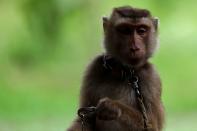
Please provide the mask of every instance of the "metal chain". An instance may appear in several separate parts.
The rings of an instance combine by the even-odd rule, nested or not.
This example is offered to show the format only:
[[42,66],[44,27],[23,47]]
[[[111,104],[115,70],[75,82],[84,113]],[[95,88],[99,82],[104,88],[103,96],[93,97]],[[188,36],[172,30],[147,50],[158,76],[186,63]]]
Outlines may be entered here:
[[146,110],[144,103],[143,97],[139,89],[138,81],[139,81],[138,77],[134,74],[134,70],[133,69],[131,70],[130,68],[129,72],[130,70],[130,74],[128,78],[128,84],[131,85],[133,86],[131,87],[133,87],[138,101],[141,111],[143,117],[144,125],[144,129],[147,130],[149,129],[147,128],[150,128],[148,124],[148,118]]

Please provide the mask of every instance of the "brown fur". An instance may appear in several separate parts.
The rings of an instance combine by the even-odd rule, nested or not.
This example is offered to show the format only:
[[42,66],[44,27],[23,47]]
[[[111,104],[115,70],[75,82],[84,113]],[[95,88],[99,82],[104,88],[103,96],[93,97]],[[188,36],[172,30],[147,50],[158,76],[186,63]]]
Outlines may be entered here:
[[[160,79],[152,64],[148,63],[148,59],[153,53],[154,49],[156,45],[157,31],[157,26],[153,18],[148,10],[132,8],[132,7],[127,6],[123,7],[115,8],[110,18],[108,19],[104,19],[105,43],[106,50],[106,54],[111,56],[121,63],[121,65],[126,65],[131,67],[135,69],[135,73],[139,78],[139,86],[144,99],[145,106],[146,108],[149,121],[152,126],[151,131],[161,131],[162,129],[164,116],[163,107],[161,101],[161,84]],[[126,80],[122,78],[121,73],[121,67],[117,64],[113,64],[112,70],[107,70],[103,65],[103,55],[100,55],[90,64],[85,75],[81,90],[80,107],[86,107],[93,106],[97,107],[96,119],[94,122],[94,128],[92,128],[90,124],[86,126],[86,131],[143,131],[143,119],[138,106],[135,93],[133,88],[129,86]],[[81,131],[81,123],[78,117],[73,124],[67,131]],[[129,31],[125,30],[127,34],[120,34],[116,29],[123,25],[131,29]],[[143,34],[144,27],[141,34],[141,30],[140,26],[146,24],[144,25],[149,29]],[[124,21],[117,24],[117,21],[122,19]]]

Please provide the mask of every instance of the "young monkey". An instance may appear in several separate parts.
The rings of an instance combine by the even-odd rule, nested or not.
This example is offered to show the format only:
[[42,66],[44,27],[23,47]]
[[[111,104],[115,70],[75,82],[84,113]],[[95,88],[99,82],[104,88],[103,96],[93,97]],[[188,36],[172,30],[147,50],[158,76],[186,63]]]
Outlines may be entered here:
[[[135,8],[128,6],[114,8],[110,18],[103,18],[104,36],[104,43],[106,51],[104,55],[97,56],[89,66],[85,75],[81,90],[80,107],[90,107],[95,106],[96,108],[95,114],[90,118],[86,118],[84,130],[89,131],[161,131],[163,126],[164,116],[163,106],[161,100],[161,82],[159,76],[153,66],[148,60],[152,55],[155,49],[157,43],[158,27],[158,20],[152,16],[148,10]],[[81,119],[77,118],[73,124],[67,131],[82,131]]]

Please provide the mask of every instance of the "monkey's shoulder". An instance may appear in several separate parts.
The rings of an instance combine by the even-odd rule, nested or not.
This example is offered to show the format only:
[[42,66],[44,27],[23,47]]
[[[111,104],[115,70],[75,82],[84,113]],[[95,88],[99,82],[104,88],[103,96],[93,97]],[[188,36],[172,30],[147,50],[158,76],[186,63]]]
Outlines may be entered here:
[[140,82],[142,86],[143,87],[147,87],[144,89],[146,89],[150,92],[155,92],[152,94],[155,94],[159,96],[160,96],[161,92],[161,80],[159,74],[156,69],[156,68],[153,64],[149,63],[148,63],[146,64],[145,64],[143,68],[139,74],[140,80],[141,80]]
[[105,72],[103,65],[103,55],[98,55],[100,56],[95,57],[87,67],[84,75],[82,84],[81,89],[81,103],[80,101],[82,107],[85,106],[96,106],[96,103],[97,105],[99,99],[102,94],[102,92],[98,90],[101,88],[96,88],[102,83],[106,76],[105,75],[104,76]]
[[155,66],[151,63],[147,62],[142,68],[139,72],[140,72],[141,77],[145,77],[147,80],[147,78],[154,79],[160,79],[159,76],[159,74]]
[[98,80],[104,77],[105,77],[106,70],[104,66],[104,60],[103,62],[104,55],[99,55],[95,57],[88,66],[85,73],[85,81],[86,79],[90,80],[91,79]]

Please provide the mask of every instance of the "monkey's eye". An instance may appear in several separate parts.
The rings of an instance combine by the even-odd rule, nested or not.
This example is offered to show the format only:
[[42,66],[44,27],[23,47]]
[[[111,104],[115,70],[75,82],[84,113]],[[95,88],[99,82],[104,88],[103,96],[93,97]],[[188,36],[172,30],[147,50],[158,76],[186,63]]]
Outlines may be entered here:
[[117,32],[118,32],[124,35],[130,35],[132,32],[132,28],[130,26],[126,25],[120,25],[116,27]]
[[136,30],[136,32],[140,35],[145,35],[148,30],[149,29],[145,26],[139,26]]

